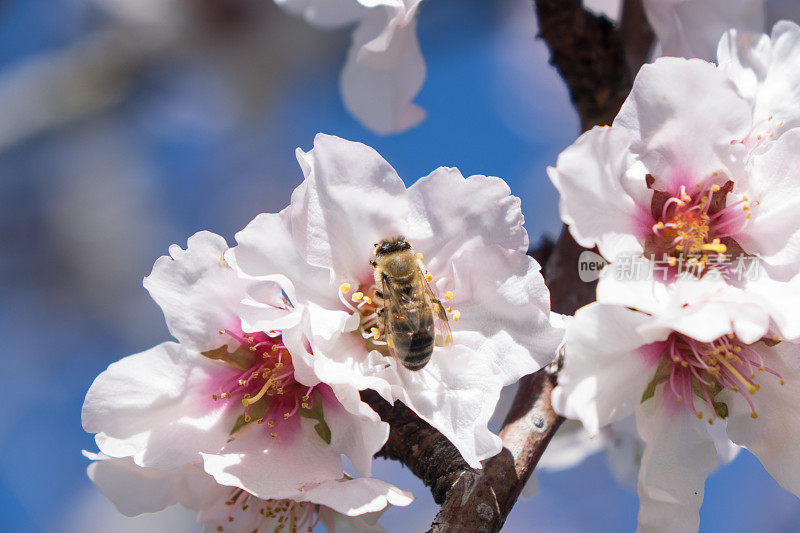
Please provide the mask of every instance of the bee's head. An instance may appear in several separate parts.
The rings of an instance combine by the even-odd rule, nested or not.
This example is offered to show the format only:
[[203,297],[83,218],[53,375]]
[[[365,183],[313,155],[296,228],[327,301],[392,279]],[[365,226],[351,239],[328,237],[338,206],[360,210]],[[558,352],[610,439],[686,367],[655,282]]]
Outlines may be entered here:
[[410,250],[412,247],[410,243],[402,236],[398,236],[387,239],[385,239],[375,244],[375,255],[376,257],[390,254],[399,251]]

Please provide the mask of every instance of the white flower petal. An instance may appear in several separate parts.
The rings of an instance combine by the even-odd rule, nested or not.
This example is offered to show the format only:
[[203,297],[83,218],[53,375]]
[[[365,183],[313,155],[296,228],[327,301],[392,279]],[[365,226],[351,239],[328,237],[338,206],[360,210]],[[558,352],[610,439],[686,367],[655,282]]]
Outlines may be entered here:
[[225,263],[223,256],[228,247],[223,238],[210,232],[204,231],[195,234],[188,239],[186,251],[173,244],[169,250],[170,255],[161,257],[155,262],[152,273],[144,279],[144,286],[163,311],[170,333],[186,347],[200,352],[220,347],[219,329],[239,328],[239,320],[236,314],[238,303],[244,295],[244,285],[230,266]]
[[753,33],[732,31],[725,35],[720,43],[718,54],[720,65],[736,84],[743,95],[749,99],[753,106],[753,123],[766,134],[773,132],[776,138],[790,129],[800,125],[800,26],[793,22],[784,20],[776,23],[769,38],[760,34],[761,27]]
[[[692,57],[712,61],[716,58],[717,45],[723,33],[733,27],[742,31],[759,32],[764,28],[764,0],[696,0],[672,2],[661,0],[651,0],[645,2],[647,14],[661,45],[663,55],[670,56]],[[672,4],[672,9],[652,8]]]
[[636,78],[631,92],[614,121],[614,127],[626,127],[632,134],[631,152],[638,155],[655,179],[654,189],[677,193],[680,185],[692,186],[706,179],[717,171],[732,176],[737,165],[736,158],[744,153],[731,146],[731,141],[742,139],[750,130],[751,114],[748,102],[739,96],[730,80],[712,64],[697,59],[659,58],[655,63],[643,66]]
[[[797,193],[797,185],[800,181],[800,129],[795,129],[788,132],[775,141],[771,142],[765,152],[754,157],[751,173],[746,185],[746,193],[751,202],[757,202],[750,211],[752,215],[744,229],[734,237],[741,246],[750,253],[759,254],[770,266],[793,265],[792,274],[797,273],[800,262],[800,218],[796,215],[800,207],[800,197]],[[800,57],[800,43],[796,54]]]
[[[339,385],[334,388],[335,397],[341,404],[333,402],[326,403],[324,414],[325,420],[331,430],[332,438],[331,446],[347,456],[360,475],[365,476],[371,475],[371,466],[373,457],[380,449],[387,440],[389,433],[389,425],[381,421],[379,416],[368,405],[361,401],[358,391],[355,387]],[[351,410],[357,410],[354,414]]]
[[747,294],[752,298],[754,302],[769,310],[770,317],[779,330],[781,338],[792,340],[800,338],[800,293],[800,273],[787,282],[771,279],[766,275],[762,275],[755,279],[746,281],[744,288]]
[[102,452],[115,457],[132,456],[137,465],[167,469],[198,461],[198,452],[218,450],[225,442],[237,416],[226,411],[224,402],[214,402],[211,397],[216,382],[238,372],[220,363],[209,360],[174,343],[164,343],[147,351],[127,357],[110,365],[108,369],[97,377],[87,393],[82,412],[83,427],[87,432],[98,433],[96,440]]
[[[554,359],[556,351],[563,338],[563,330],[550,324],[550,298],[538,265],[531,257],[520,253],[504,250],[497,245],[463,251],[452,260],[452,274],[439,281],[447,287],[452,280],[453,300],[441,302],[461,312],[459,321],[450,323],[454,345],[462,345],[473,351],[477,357],[490,359],[503,372],[505,385],[516,382],[520,377],[534,372]],[[447,357],[447,349],[435,348],[434,357]]]
[[717,464],[717,454],[715,446],[708,434],[705,421],[699,420],[682,404],[670,403],[668,396],[657,393],[655,397],[644,403],[638,408],[636,418],[639,431],[646,444],[639,476],[639,489],[640,509],[638,518],[639,532],[696,533],[699,526],[699,511],[703,497],[705,480]]
[[559,155],[556,167],[547,167],[548,175],[560,194],[559,209],[562,220],[569,225],[571,233],[578,243],[587,248],[597,245],[601,254],[612,262],[619,254],[638,253],[643,252],[643,242],[653,223],[650,213],[650,200],[653,192],[647,190],[643,169],[637,167],[630,151],[630,137],[626,129],[603,127],[596,127],[580,136],[578,140]]
[[527,233],[523,226],[524,220],[520,206],[520,199],[512,195],[509,187],[501,178],[481,176],[463,177],[457,168],[441,167],[428,176],[417,181],[408,190],[410,211],[407,235],[417,251],[423,253],[426,266],[433,271],[448,263],[456,251],[470,247],[480,247],[497,244],[507,249],[527,253],[529,244]]
[[610,471],[616,480],[621,484],[632,489],[636,487],[644,449],[644,444],[638,433],[634,416],[630,416],[617,422],[608,425],[600,429],[607,464]]
[[800,414],[797,409],[800,398],[800,345],[784,341],[773,347],[766,347],[761,343],[752,346],[763,356],[767,367],[779,373],[785,381],[785,385],[780,385],[780,379],[766,372],[758,372],[756,381],[761,388],[751,397],[759,417],[753,420],[749,405],[740,395],[726,391],[720,399],[727,401],[730,414],[727,426],[728,435],[736,443],[746,448],[759,458],[767,471],[779,482],[782,487],[800,497],[800,456],[797,445],[800,438]]
[[746,292],[731,286],[719,278],[708,276],[698,279],[691,275],[683,275],[670,282],[662,281],[658,272],[646,270],[654,266],[647,261],[640,276],[633,279],[624,279],[619,275],[625,268],[618,263],[611,265],[605,269],[598,285],[597,296],[599,302],[629,307],[653,315],[651,322],[642,326],[639,333],[675,330],[701,341],[708,342],[726,334],[735,333],[744,342],[753,342],[766,334],[769,324],[770,316],[762,304]]
[[[303,300],[313,297],[318,299],[327,297],[333,306],[337,300],[335,290],[331,291],[330,274],[328,269],[309,265],[302,257],[293,240],[294,226],[292,219],[292,208],[290,207],[276,214],[260,214],[235,236],[238,245],[230,250],[226,257],[231,257],[230,264],[235,264],[240,273],[249,278],[270,279],[279,284],[295,304],[297,299]],[[277,277],[281,274],[287,279]]]
[[354,516],[381,511],[390,505],[395,506],[408,506],[414,499],[413,495],[408,491],[401,490],[391,484],[372,478],[359,478],[355,479],[342,479],[325,482],[305,491],[297,497],[297,501],[307,501],[323,505],[347,516]]
[[593,303],[578,310],[573,320],[568,322],[566,336],[566,352],[564,366],[559,376],[558,385],[553,394],[553,405],[556,411],[569,418],[579,418],[591,435],[596,435],[600,427],[629,416],[640,402],[646,387],[653,376],[657,359],[639,349],[644,346],[667,337],[643,337],[637,330],[651,318],[644,314],[621,307]]
[[202,457],[205,471],[212,475],[219,484],[239,487],[263,499],[291,498],[306,486],[342,477],[342,461],[340,456],[344,451],[326,443],[315,431],[314,426],[317,421],[301,417],[300,427],[291,439],[270,439],[267,428],[262,425],[255,425],[234,440],[218,453],[203,453]]
[[466,462],[473,468],[480,468],[480,462],[499,453],[502,448],[500,438],[489,431],[488,423],[498,402],[503,383],[503,374],[495,365],[470,350],[455,344],[445,351],[437,353],[425,367],[418,371],[410,371],[399,365],[393,365],[392,391],[396,399],[401,401],[445,436],[459,451]]
[[365,14],[353,35],[353,41],[341,77],[341,89],[344,102],[349,111],[366,127],[379,134],[397,133],[415,126],[425,118],[426,112],[412,101],[420,90],[424,81],[426,69],[416,33],[416,12],[420,0],[405,2],[379,3]]
[[[372,272],[368,263],[374,252],[374,244],[385,238],[403,234],[408,208],[405,186],[393,168],[374,150],[366,145],[319,133],[315,138],[313,150],[305,153],[298,149],[298,158],[306,179],[292,194],[292,234],[302,258],[310,264],[331,269],[331,280],[336,275],[340,281],[367,281]],[[293,280],[297,276],[287,272]],[[331,296],[336,297],[335,287]]]
[[97,459],[88,466],[88,475],[104,496],[110,500],[123,515],[130,516],[159,511],[178,503],[193,509],[201,509],[223,496],[227,491],[195,465],[189,465],[170,470],[138,467],[131,458],[112,458],[100,455],[86,454],[91,459]]

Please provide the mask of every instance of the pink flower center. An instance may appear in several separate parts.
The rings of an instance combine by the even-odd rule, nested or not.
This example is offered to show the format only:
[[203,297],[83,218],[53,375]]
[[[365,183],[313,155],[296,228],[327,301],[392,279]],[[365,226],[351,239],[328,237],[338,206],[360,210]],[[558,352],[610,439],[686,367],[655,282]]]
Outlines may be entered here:
[[301,529],[311,532],[320,520],[321,505],[305,502],[297,502],[291,499],[275,500],[263,500],[241,489],[234,489],[230,498],[225,503],[226,509],[213,509],[214,521],[221,522],[215,529],[219,532],[224,532],[229,524],[231,531],[251,531],[255,533],[271,530],[275,533],[282,532],[295,533]]
[[665,259],[670,266],[677,266],[681,269],[693,269],[699,275],[710,266],[721,267],[726,260],[726,253],[732,252],[730,246],[739,247],[732,238],[742,231],[751,215],[749,210],[756,204],[744,196],[733,204],[727,206],[727,196],[733,188],[733,182],[729,181],[724,187],[714,184],[705,186],[697,185],[690,192],[682,185],[679,194],[673,196],[661,191],[654,191],[652,213],[656,220],[647,239],[647,251],[655,255],[656,259]]
[[296,381],[290,353],[283,344],[280,334],[271,336],[263,332],[237,334],[229,330],[222,330],[220,334],[227,334],[238,342],[239,346],[231,353],[226,346],[203,354],[209,357],[223,360],[240,371],[227,377],[219,386],[218,392],[211,395],[214,401],[222,400],[240,402],[243,407],[243,413],[232,433],[236,433],[239,429],[253,421],[260,425],[265,424],[270,438],[274,439],[278,437],[280,426],[290,421],[301,409],[311,411],[315,406],[315,396],[320,401],[320,394],[314,395],[317,386],[306,386]]
[[761,387],[755,380],[758,372],[767,372],[777,377],[783,386],[784,381],[780,374],[766,366],[762,357],[758,351],[740,341],[735,336],[726,335],[711,342],[701,342],[678,333],[672,333],[664,344],[663,356],[655,376],[643,400],[653,393],[651,389],[663,381],[666,392],[679,401],[689,400],[685,404],[698,418],[703,419],[703,412],[696,410],[693,399],[695,396],[708,405],[711,414],[708,420],[710,425],[718,417],[727,418],[727,405],[715,399],[716,395],[725,389],[738,393],[747,401],[751,409],[752,418],[759,417],[750,396],[756,393]]

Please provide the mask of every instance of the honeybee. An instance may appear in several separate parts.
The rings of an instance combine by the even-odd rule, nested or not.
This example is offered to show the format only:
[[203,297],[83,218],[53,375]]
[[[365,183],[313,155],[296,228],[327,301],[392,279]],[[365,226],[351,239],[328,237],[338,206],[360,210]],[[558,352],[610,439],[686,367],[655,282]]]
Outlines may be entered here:
[[384,304],[377,312],[382,325],[382,333],[391,354],[409,370],[420,370],[429,362],[435,345],[448,346],[453,342],[446,312],[440,300],[428,282],[421,260],[415,253],[410,243],[403,237],[394,237],[375,244],[374,258],[369,262],[373,266],[376,290],[375,294]]

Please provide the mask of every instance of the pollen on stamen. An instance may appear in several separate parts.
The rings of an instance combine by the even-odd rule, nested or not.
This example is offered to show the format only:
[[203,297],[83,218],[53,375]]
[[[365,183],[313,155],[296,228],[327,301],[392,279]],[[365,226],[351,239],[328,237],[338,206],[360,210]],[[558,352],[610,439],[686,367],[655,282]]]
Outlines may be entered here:
[[452,291],[447,291],[444,296],[444,300],[447,301],[451,300],[453,297],[454,296]]
[[431,273],[426,273],[425,278],[428,282],[431,282],[433,279],[433,277]]
[[339,288],[339,291],[346,294],[347,293],[350,291],[351,287],[349,283],[342,283]]
[[453,313],[453,320],[454,322],[458,322],[460,318],[461,314],[459,310],[454,310]]
[[364,293],[359,291],[352,294],[351,299],[353,301],[359,301],[364,297]]

